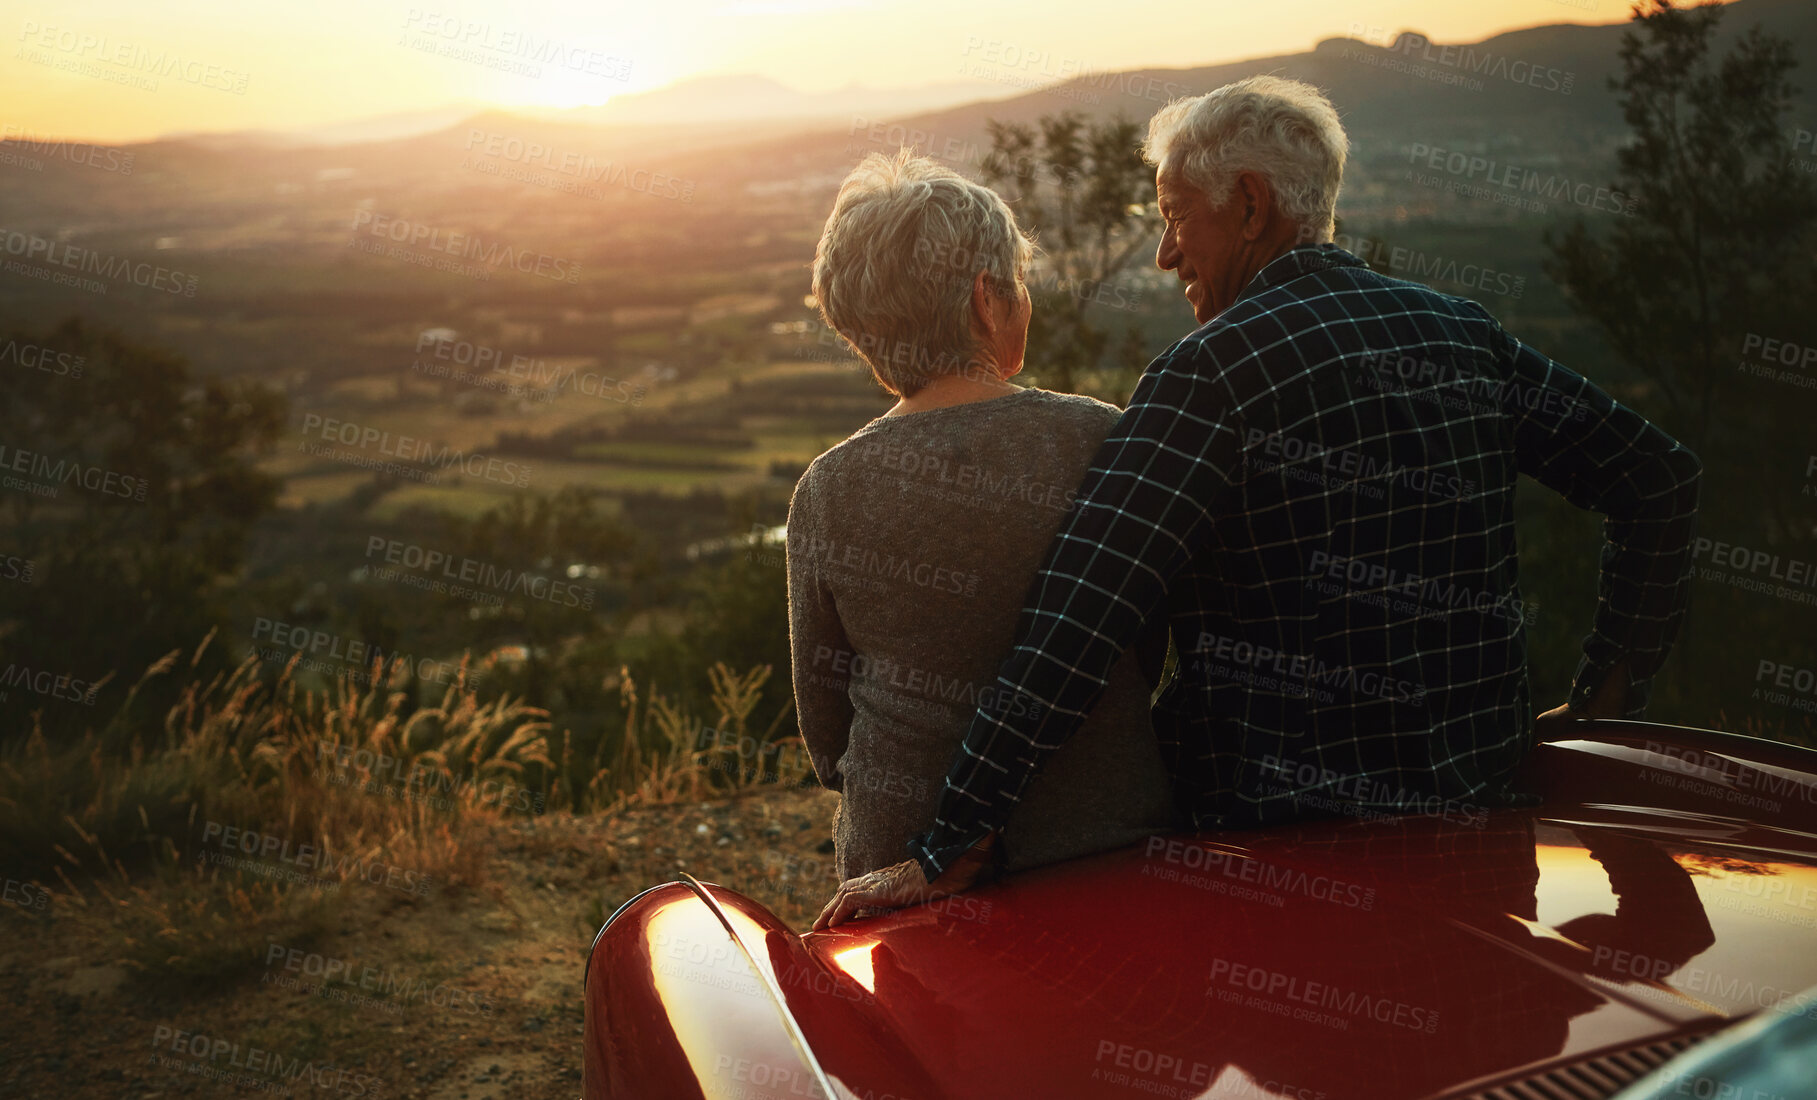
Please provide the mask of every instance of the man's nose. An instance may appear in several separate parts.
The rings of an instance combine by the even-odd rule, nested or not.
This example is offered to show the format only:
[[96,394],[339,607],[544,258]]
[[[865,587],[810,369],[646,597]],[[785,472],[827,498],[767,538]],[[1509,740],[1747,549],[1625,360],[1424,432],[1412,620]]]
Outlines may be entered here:
[[1172,270],[1178,263],[1180,259],[1180,253],[1175,242],[1173,232],[1170,228],[1164,231],[1158,246],[1155,261],[1158,268],[1162,270]]

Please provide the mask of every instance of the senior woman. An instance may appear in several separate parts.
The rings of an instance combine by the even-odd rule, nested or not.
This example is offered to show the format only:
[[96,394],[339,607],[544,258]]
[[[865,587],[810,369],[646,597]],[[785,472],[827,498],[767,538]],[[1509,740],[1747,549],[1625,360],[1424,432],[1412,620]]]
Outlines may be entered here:
[[[1120,410],[1090,398],[1019,387],[1006,381],[1022,369],[1031,304],[1023,276],[1034,252],[1004,201],[992,191],[907,150],[893,159],[874,153],[844,180],[818,246],[811,282],[823,318],[861,355],[896,404],[810,465],[795,489],[788,517],[788,576],[793,682],[802,736],[821,782],[843,795],[834,826],[835,860],[841,880],[901,862],[911,837],[930,826],[945,776],[975,706],[1013,711],[1023,700],[997,696],[994,681],[1041,558],[1072,505],[1073,493]],[[1152,635],[1116,667],[1101,700],[1078,734],[1032,779],[994,857],[1003,869],[1014,870],[1125,845],[1173,827],[1172,799],[1148,711],[1166,640]]]

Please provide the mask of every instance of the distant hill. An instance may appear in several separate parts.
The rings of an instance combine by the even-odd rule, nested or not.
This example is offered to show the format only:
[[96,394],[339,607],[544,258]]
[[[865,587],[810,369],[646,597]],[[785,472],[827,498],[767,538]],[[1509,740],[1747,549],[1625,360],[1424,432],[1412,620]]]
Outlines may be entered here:
[[[52,236],[77,226],[92,239],[106,235],[126,248],[216,249],[331,241],[358,204],[453,225],[476,221],[568,237],[569,228],[629,200],[648,222],[687,225],[707,218],[824,211],[827,194],[863,155],[912,144],[974,174],[988,149],[988,121],[1027,122],[1068,110],[1090,118],[1125,117],[1140,123],[1173,96],[1196,94],[1250,74],[1273,73],[1307,80],[1328,91],[1354,141],[1344,200],[1346,216],[1495,221],[1512,211],[1405,183],[1411,148],[1423,143],[1580,178],[1606,179],[1613,151],[1626,133],[1608,80],[1618,71],[1621,24],[1528,27],[1469,44],[1431,44],[1401,28],[1364,28],[1359,38],[1330,38],[1303,52],[1193,68],[1086,73],[1046,88],[952,104],[951,97],[1006,89],[987,77],[904,90],[804,94],[756,77],[714,77],[573,111],[480,111],[455,118],[420,112],[298,134],[251,133],[171,138],[132,146],[132,174],[101,171],[24,146],[4,147],[45,161],[45,169],[11,172],[0,200],[10,225]],[[1723,23],[1730,39],[1756,23],[1790,40],[1807,67],[1793,76],[1805,99],[1787,126],[1817,127],[1817,4],[1807,0],[1734,0]],[[687,202],[659,203],[635,192],[652,178],[672,198],[685,189]],[[942,105],[899,115],[889,105],[902,95]]]
[[[1619,47],[1625,22],[1591,26],[1562,24],[1514,30],[1472,44],[1423,44],[1395,28],[1357,38],[1327,38],[1310,51],[1186,69],[1147,69],[1089,74],[1010,98],[893,118],[884,126],[856,109],[846,127],[787,142],[752,142],[714,157],[690,158],[686,170],[707,174],[716,160],[738,163],[740,175],[776,178],[798,176],[853,163],[868,151],[888,151],[899,140],[950,160],[976,163],[979,149],[988,150],[986,121],[1028,122],[1069,109],[1089,118],[1126,117],[1140,122],[1175,96],[1199,94],[1248,75],[1271,74],[1306,80],[1324,89],[1338,107],[1358,153],[1419,140],[1432,144],[1497,141],[1507,148],[1606,151],[1624,130],[1617,101],[1607,84],[1620,70]],[[1755,23],[1791,41],[1805,68],[1795,76],[1811,112],[1817,116],[1817,4],[1809,0],[1735,0],[1723,21],[1723,47]]]
[[244,144],[274,148],[343,145],[395,140],[443,130],[487,108],[477,104],[453,104],[436,109],[395,113],[340,123],[286,130],[257,130],[199,133],[176,132],[159,136],[158,141],[181,141],[217,149],[230,149]]
[[[689,132],[749,137],[754,123],[762,134],[812,123],[824,125],[853,111],[881,117],[936,110],[1015,95],[1015,90],[985,81],[950,81],[900,88],[870,88],[855,84],[833,92],[808,93],[756,74],[694,78],[648,92],[617,95],[603,105],[568,108],[518,108],[505,113],[564,127],[626,128],[647,127],[680,127]],[[464,103],[289,130],[252,130],[195,133],[178,132],[162,135],[156,141],[180,141],[212,149],[335,146],[408,139],[461,126],[476,116],[501,112],[491,105]]]
[[942,109],[1016,94],[1002,85],[977,80],[940,82],[905,88],[874,89],[855,84],[836,91],[817,93],[801,92],[769,78],[753,75],[698,77],[648,92],[615,96],[607,104],[559,111],[522,112],[571,124],[618,125],[693,125],[733,121],[827,120],[853,112],[884,117]]

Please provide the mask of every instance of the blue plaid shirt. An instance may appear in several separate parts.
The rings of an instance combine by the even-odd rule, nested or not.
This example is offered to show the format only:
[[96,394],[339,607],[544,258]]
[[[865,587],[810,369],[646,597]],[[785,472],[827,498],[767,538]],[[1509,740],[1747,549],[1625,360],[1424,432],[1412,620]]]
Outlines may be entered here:
[[935,826],[908,846],[930,880],[962,852],[1003,825],[1032,777],[1096,702],[1109,670],[1152,615],[1166,611],[1180,662],[1155,707],[1156,726],[1181,808],[1199,829],[1251,826],[1317,815],[1426,812],[1472,822],[1509,797],[1507,778],[1533,742],[1524,628],[1533,611],[1519,597],[1514,520],[1515,482],[1524,473],[1606,518],[1599,603],[1572,686],[1572,702],[1585,702],[1620,658],[1628,660],[1630,717],[1637,717],[1680,624],[1688,597],[1700,462],[1687,448],[1580,376],[1512,338],[1479,304],[1380,274],[1333,244],[1294,247],[1261,270],[1231,307],[1167,350],[1149,366],[1082,484],[1077,502],[1033,581],[996,694],[1028,705],[977,711],[940,799]]

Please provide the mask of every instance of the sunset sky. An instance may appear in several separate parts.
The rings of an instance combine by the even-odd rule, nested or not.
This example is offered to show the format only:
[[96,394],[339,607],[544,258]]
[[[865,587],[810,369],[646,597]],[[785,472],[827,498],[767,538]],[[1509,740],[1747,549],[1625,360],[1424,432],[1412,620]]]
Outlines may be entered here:
[[[1545,23],[1611,23],[1627,18],[1626,0],[1509,0],[1463,4],[1450,0],[1168,0],[1122,0],[666,0],[657,4],[588,0],[314,0],[306,5],[273,5],[243,0],[8,0],[0,23],[10,40],[0,62],[0,121],[5,134],[121,142],[180,132],[307,127],[458,104],[576,106],[707,74],[761,74],[809,92],[846,86],[899,87],[960,79],[968,63],[982,64],[1006,81],[1141,67],[1182,67],[1304,50],[1361,22],[1379,34],[1415,28],[1442,42],[1469,42],[1506,29]],[[519,46],[555,42],[567,64],[540,63],[538,75],[503,70],[522,61]],[[424,45],[459,44],[463,57],[423,51]]]

